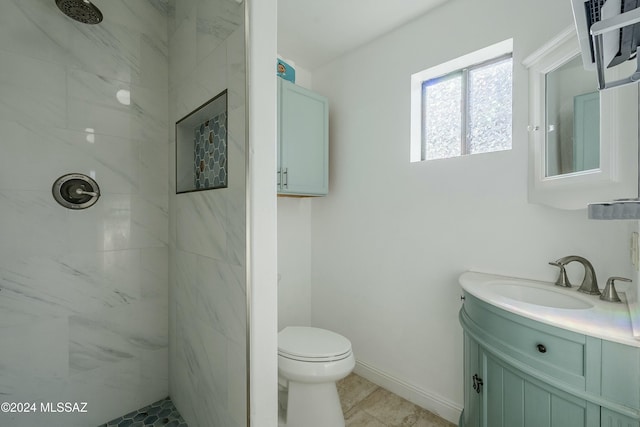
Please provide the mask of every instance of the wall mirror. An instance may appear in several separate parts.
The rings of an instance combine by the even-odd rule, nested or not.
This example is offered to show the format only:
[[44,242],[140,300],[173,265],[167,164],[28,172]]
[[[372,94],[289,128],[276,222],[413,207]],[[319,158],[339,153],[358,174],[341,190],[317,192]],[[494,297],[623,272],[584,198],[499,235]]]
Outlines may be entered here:
[[548,177],[598,169],[600,165],[600,93],[594,89],[593,72],[585,70],[580,56],[576,56],[558,68],[547,73],[545,77],[545,126],[543,130],[545,139],[545,177]]
[[[638,86],[632,85],[598,92],[596,72],[584,70],[575,29],[571,26],[522,62],[529,70],[530,119],[529,130],[529,201],[563,209],[585,209],[588,203],[616,199],[638,197]],[[636,68],[632,60],[608,71],[608,78],[615,79],[631,73]]]

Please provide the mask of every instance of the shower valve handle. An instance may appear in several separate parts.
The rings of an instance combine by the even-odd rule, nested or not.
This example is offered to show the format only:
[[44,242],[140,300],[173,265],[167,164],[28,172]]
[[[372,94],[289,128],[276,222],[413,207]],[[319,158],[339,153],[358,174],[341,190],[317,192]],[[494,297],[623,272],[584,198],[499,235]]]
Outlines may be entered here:
[[80,188],[78,188],[74,191],[79,195],[87,195],[93,197],[98,197],[98,193],[89,191],[86,191]]

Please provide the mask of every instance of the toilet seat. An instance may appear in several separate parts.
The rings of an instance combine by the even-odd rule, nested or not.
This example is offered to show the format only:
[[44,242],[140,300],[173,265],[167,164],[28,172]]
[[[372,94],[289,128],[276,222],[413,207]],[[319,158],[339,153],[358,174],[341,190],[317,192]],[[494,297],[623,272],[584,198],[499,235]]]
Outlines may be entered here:
[[294,360],[306,362],[323,362],[338,361],[348,358],[352,353],[351,343],[348,339],[337,333],[319,328],[309,327],[285,327],[278,335],[278,352],[279,356]]

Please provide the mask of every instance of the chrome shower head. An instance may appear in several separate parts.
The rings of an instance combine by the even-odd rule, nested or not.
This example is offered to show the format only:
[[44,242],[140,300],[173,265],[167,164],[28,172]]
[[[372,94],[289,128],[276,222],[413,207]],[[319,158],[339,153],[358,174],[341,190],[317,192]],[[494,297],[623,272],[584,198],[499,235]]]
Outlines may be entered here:
[[103,16],[99,9],[88,0],[56,0],[56,4],[63,13],[69,17],[79,22],[87,24],[98,24],[103,20]]

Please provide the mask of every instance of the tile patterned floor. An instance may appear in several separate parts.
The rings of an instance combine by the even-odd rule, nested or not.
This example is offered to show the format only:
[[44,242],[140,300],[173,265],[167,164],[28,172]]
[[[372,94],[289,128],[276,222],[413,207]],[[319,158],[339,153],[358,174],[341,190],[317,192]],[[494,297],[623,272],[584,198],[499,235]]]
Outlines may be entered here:
[[[455,425],[424,409],[419,407],[355,374],[351,374],[337,384],[343,412],[345,416],[346,427],[455,427]],[[166,398],[153,404],[118,418],[100,426],[103,427],[188,427],[170,399]]]
[[455,425],[427,411],[355,374],[352,374],[338,382],[338,391],[345,416],[346,427],[455,427]]
[[115,419],[98,427],[188,427],[171,400],[168,397],[148,406]]

